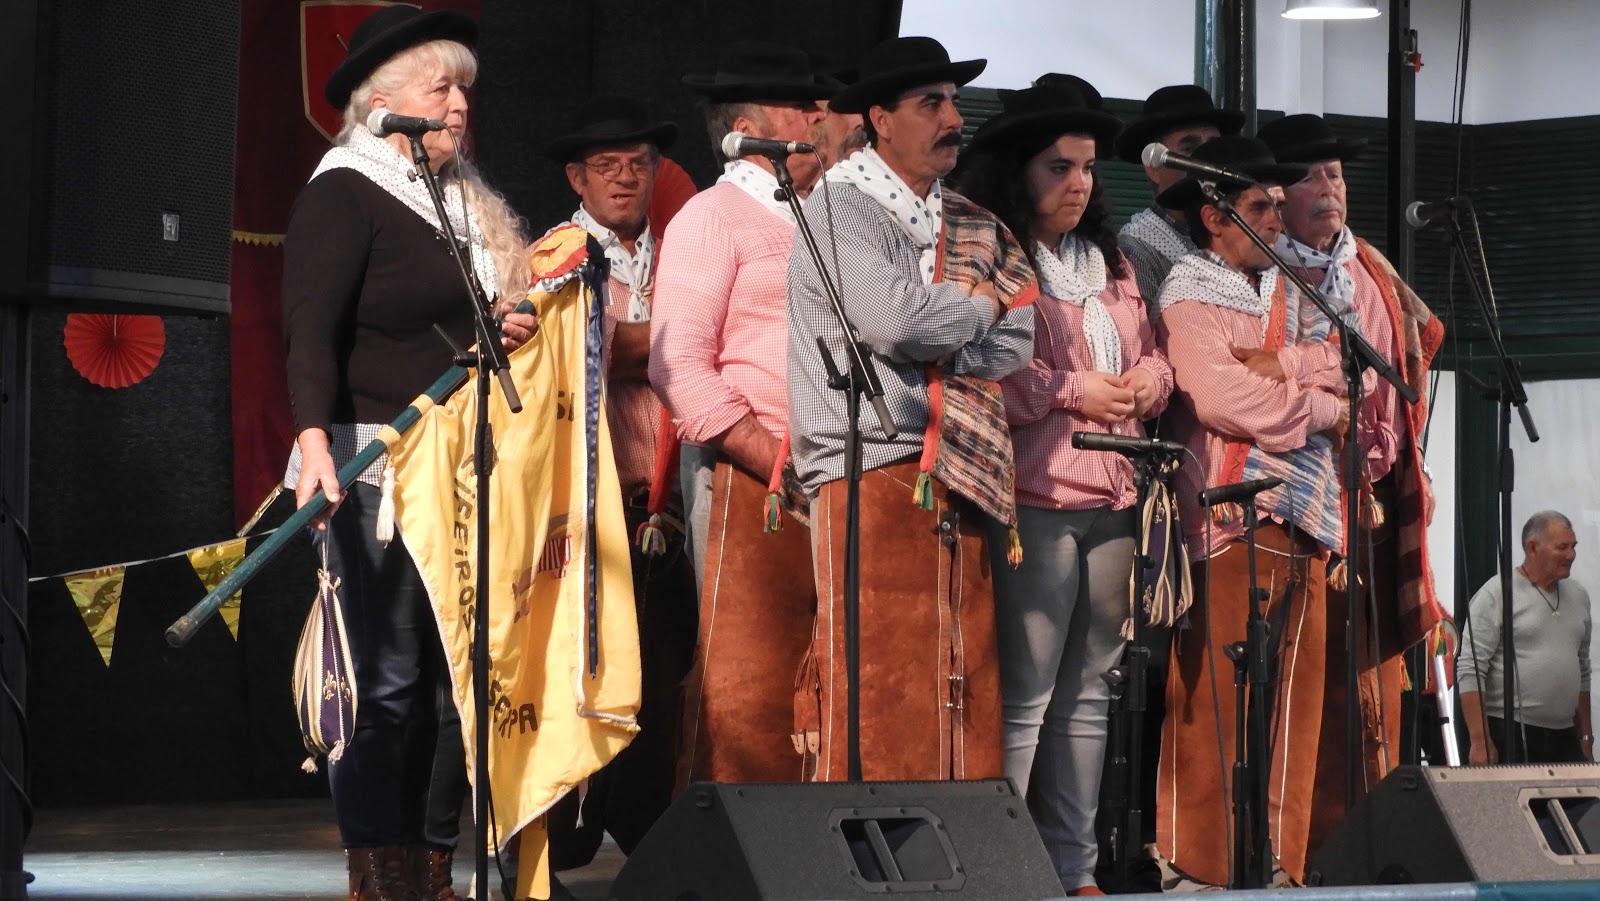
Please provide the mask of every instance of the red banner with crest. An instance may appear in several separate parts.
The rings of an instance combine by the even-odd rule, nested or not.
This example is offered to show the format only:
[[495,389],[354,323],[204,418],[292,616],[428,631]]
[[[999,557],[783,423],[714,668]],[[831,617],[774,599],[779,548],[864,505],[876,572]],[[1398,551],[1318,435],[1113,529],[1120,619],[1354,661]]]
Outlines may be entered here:
[[[282,476],[294,434],[285,378],[281,318],[282,239],[294,199],[339,130],[342,114],[323,99],[323,86],[329,74],[343,61],[352,31],[367,16],[390,3],[383,0],[243,0],[241,12],[240,52],[231,286],[231,388],[234,449],[234,506],[236,523],[243,523]],[[479,0],[422,0],[409,4],[428,10],[450,8],[478,16]]]

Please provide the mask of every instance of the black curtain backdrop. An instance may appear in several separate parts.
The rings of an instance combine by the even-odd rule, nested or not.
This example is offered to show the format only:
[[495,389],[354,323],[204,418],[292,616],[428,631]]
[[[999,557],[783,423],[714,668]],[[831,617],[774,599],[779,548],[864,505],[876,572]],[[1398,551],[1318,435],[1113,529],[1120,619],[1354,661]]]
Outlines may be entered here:
[[700,187],[709,186],[719,173],[694,98],[679,82],[684,74],[713,72],[719,47],[737,39],[767,39],[802,47],[826,65],[854,65],[867,48],[899,32],[900,0],[822,0],[801,4],[770,4],[709,0],[484,0],[481,7],[480,74],[474,123],[479,159],[489,183],[501,190],[536,235],[568,216],[577,203],[559,166],[538,154],[546,141],[567,130],[577,108],[593,94],[618,93],[641,98],[655,115],[678,122],[681,135],[667,155],[685,167]]

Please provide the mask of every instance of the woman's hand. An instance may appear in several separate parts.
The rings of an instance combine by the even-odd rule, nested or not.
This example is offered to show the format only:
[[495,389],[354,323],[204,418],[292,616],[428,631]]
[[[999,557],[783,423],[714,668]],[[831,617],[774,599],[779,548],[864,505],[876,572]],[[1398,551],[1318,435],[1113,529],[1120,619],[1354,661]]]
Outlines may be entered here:
[[320,531],[325,530],[327,521],[336,510],[343,497],[337,478],[337,471],[330,453],[328,434],[323,429],[311,428],[301,432],[297,439],[301,452],[301,465],[299,477],[295,490],[297,509],[306,505],[320,490],[329,502],[329,507],[313,521],[313,527]]
[[506,314],[501,323],[502,343],[507,351],[513,351],[533,338],[538,333],[539,323],[536,313],[525,313],[514,312]]
[[1122,385],[1134,393],[1134,409],[1131,418],[1142,421],[1158,401],[1158,386],[1156,378],[1147,370],[1136,366],[1122,374]]
[[1123,376],[1114,376],[1098,371],[1082,372],[1080,412],[1087,418],[1108,426],[1127,419],[1134,414],[1136,403],[1135,392],[1123,384]]

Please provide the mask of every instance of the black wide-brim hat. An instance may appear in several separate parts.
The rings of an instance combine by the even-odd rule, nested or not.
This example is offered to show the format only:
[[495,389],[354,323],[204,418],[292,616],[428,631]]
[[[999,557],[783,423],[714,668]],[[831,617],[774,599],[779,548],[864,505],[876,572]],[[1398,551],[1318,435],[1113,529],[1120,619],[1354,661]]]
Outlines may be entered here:
[[353,91],[385,63],[398,54],[415,46],[435,40],[449,40],[474,48],[478,35],[478,26],[472,18],[458,11],[444,10],[425,13],[412,5],[394,5],[381,8],[362,21],[354,30],[350,38],[348,55],[329,77],[324,90],[325,97],[336,109],[344,109]]
[[1280,162],[1311,163],[1333,160],[1348,161],[1359,157],[1367,145],[1367,139],[1340,139],[1329,124],[1320,116],[1312,114],[1297,114],[1287,116],[1262,126],[1257,130],[1257,137],[1266,144]]
[[[1306,176],[1307,165],[1279,163],[1269,147],[1259,139],[1236,135],[1218,137],[1197,147],[1192,154],[1193,158],[1243,175],[1262,183],[1282,185],[1293,184]],[[1171,209],[1186,209],[1206,199],[1198,178],[1190,175],[1160,193],[1156,199],[1161,206]],[[1219,179],[1216,186],[1225,193],[1231,193],[1248,186],[1244,183],[1227,179]]]
[[977,130],[968,148],[969,152],[990,151],[1012,145],[1048,143],[1065,134],[1080,133],[1092,136],[1098,149],[1109,146],[1121,130],[1121,122],[1112,114],[1092,108],[1080,92],[1062,84],[1011,91],[1002,98],[1002,111],[985,121]]
[[[1032,83],[1032,87],[1066,87],[1075,90],[1082,96],[1085,105],[1094,110],[1102,110],[1104,105],[1102,94],[1093,84],[1079,76],[1068,74],[1051,72],[1040,75]],[[1002,98],[1009,92],[1001,91]]]
[[1157,89],[1146,100],[1139,117],[1129,124],[1116,141],[1117,157],[1129,163],[1141,164],[1143,147],[1175,128],[1188,125],[1215,125],[1223,136],[1236,135],[1245,123],[1245,114],[1239,111],[1219,108],[1205,89],[1195,85],[1173,85]]
[[677,137],[679,127],[672,121],[652,121],[647,109],[643,103],[633,98],[615,95],[597,95],[586,101],[577,114],[574,129],[548,142],[542,150],[545,156],[557,162],[570,162],[584,151],[592,147],[651,143],[660,151],[668,149]]
[[830,109],[843,113],[865,113],[873,105],[892,103],[906,90],[927,84],[952,82],[959,86],[969,83],[986,68],[987,59],[952,62],[946,49],[934,38],[914,36],[889,39],[875,46],[862,59],[859,79],[831,98]]
[[819,75],[814,69],[809,56],[800,49],[770,42],[746,40],[729,43],[719,53],[716,71],[707,75],[687,75],[680,79],[685,88],[703,96],[713,103],[807,100],[821,100],[833,97],[839,86],[837,81]]

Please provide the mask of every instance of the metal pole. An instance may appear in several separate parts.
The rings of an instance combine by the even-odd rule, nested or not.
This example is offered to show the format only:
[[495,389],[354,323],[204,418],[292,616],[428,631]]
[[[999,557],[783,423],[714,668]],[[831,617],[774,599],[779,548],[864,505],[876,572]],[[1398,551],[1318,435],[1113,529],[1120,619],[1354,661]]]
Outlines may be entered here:
[[1255,40],[1255,6],[1253,0],[1197,0],[1196,27],[1196,82],[1207,89],[1220,107],[1243,111],[1246,117],[1242,133],[1254,134],[1256,129]]
[[1404,208],[1415,196],[1415,88],[1417,51],[1417,32],[1411,28],[1410,0],[1390,0],[1390,46],[1388,60],[1388,125],[1387,136],[1388,164],[1387,255],[1402,277],[1409,282],[1412,277],[1414,233],[1404,218]]
[[0,303],[0,384],[0,901],[20,901],[27,897],[27,877],[22,868],[24,846],[32,825],[33,809],[28,793],[26,690],[29,660],[27,625],[29,397],[29,306]]

